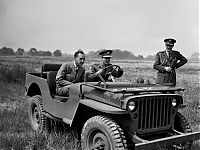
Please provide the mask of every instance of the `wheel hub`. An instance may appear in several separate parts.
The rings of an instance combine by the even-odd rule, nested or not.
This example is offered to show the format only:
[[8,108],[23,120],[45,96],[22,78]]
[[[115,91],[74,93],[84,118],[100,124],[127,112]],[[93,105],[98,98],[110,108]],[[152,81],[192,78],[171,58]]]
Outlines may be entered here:
[[94,146],[93,150],[104,150],[105,144],[103,140],[99,139],[96,143],[93,144]]
[[33,110],[33,116],[32,114],[33,120],[33,122],[36,128],[38,128],[40,121],[40,113],[37,107],[36,106]]
[[92,143],[92,150],[110,150],[110,144],[108,139],[105,134],[101,133],[96,133],[93,138]]

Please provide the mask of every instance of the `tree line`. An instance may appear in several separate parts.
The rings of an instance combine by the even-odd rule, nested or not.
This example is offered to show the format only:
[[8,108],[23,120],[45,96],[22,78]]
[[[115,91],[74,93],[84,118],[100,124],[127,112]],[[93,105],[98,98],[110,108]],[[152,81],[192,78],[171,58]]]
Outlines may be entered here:
[[[66,54],[68,53],[63,54],[61,50],[54,50],[53,52],[49,51],[46,51],[38,50],[35,48],[29,48],[31,49],[27,51],[23,50],[25,49],[19,48],[15,51],[11,48],[3,47],[4,48],[0,48],[0,56],[13,55],[21,55],[38,56],[47,56],[62,57],[60,56],[67,57],[73,57],[73,55],[71,54]],[[153,60],[155,59],[155,55],[149,55],[145,57],[143,55],[139,55],[137,56],[133,53],[127,50],[113,49],[112,59],[125,60],[139,60],[143,59],[148,60]],[[99,54],[99,52],[103,50],[104,49],[99,49],[101,50],[94,51],[90,51],[86,54],[87,58],[92,59],[96,59],[101,58]],[[196,60],[198,61],[199,60],[199,56],[200,54],[198,52],[194,52],[189,59]],[[79,50],[81,50],[80,48]]]
[[53,51],[53,53],[50,51],[46,51],[38,50],[35,48],[30,48],[30,50],[28,51],[23,50],[25,49],[19,48],[15,51],[11,48],[4,47],[0,49],[0,56],[16,55],[22,55],[20,56],[24,55],[37,56],[54,56],[58,57],[62,56],[62,54],[61,50],[57,50]]
[[[15,51],[11,48],[4,47],[0,49],[0,54],[1,56],[12,55],[22,55],[39,56],[54,56],[59,57],[64,56],[62,57],[69,56],[74,56],[72,55],[68,54],[64,54],[60,51],[62,50],[56,50],[52,52],[48,51],[37,50],[36,48],[30,48],[30,50],[28,51],[23,50],[25,49],[19,48]],[[125,50],[123,51],[119,49],[114,49],[113,52],[112,57],[115,59],[126,59],[130,60],[137,59],[144,59],[143,55],[141,55],[135,56],[132,52]],[[99,52],[103,50],[104,49],[102,49],[95,51],[91,51],[86,54],[88,58],[92,59],[96,59],[100,58],[99,53]],[[151,57],[154,58],[154,56]],[[79,50],[81,50],[80,48]]]

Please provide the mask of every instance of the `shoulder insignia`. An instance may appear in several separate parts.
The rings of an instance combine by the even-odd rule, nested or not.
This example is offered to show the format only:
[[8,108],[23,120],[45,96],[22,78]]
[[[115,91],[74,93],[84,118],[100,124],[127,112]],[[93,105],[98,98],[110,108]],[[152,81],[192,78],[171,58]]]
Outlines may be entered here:
[[164,53],[166,51],[160,51],[157,53]]

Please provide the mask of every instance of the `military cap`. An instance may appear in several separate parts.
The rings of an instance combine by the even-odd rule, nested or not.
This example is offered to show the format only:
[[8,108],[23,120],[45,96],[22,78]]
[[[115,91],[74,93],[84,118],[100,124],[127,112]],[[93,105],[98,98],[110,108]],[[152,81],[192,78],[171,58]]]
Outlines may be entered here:
[[174,45],[175,42],[176,44],[176,40],[171,38],[166,38],[168,39],[164,39],[165,44],[168,45]]
[[111,54],[112,54],[112,50],[103,50],[99,52],[99,56],[100,55],[103,57],[112,57]]

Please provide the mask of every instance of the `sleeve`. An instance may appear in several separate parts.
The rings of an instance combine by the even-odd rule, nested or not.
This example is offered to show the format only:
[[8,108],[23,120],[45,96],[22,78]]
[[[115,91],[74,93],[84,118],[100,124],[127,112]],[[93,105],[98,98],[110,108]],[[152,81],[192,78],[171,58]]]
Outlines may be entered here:
[[187,59],[181,54],[178,52],[177,56],[179,57],[177,57],[179,61],[176,65],[176,69],[182,66],[187,63]]
[[67,64],[63,64],[58,71],[56,77],[56,84],[58,84],[60,86],[66,86],[71,84],[71,82],[67,81],[65,78],[66,75],[69,70],[69,65]]
[[91,65],[89,69],[88,77],[87,77],[89,82],[90,81],[93,82],[91,81],[96,81],[99,77],[95,74],[98,70],[97,69],[94,65]]
[[165,72],[164,66],[162,66],[161,61],[160,53],[159,52],[156,54],[155,61],[153,67],[154,69],[160,72]]

